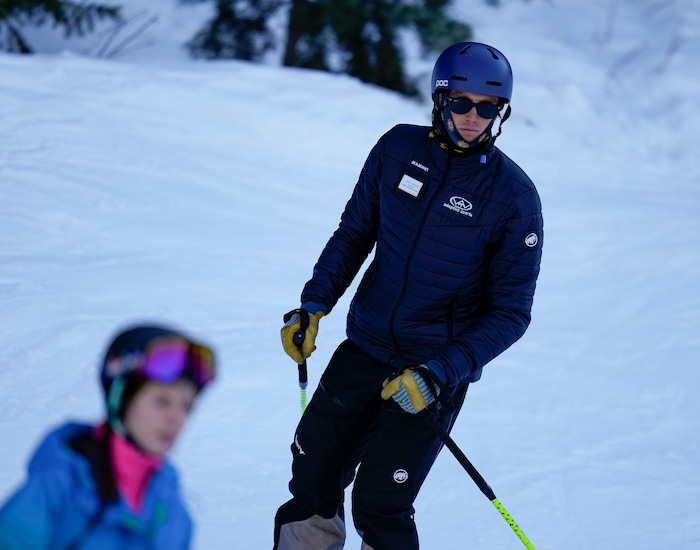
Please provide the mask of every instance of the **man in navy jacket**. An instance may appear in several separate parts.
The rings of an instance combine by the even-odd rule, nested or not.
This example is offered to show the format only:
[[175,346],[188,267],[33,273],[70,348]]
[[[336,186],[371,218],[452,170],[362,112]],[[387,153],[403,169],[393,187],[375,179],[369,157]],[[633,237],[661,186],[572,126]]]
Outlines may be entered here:
[[[543,228],[540,202],[535,186],[523,171],[493,144],[510,112],[512,77],[510,64],[501,52],[485,44],[465,42],[448,47],[436,61],[432,82],[433,104],[432,127],[400,125],[388,131],[372,149],[337,229],[325,247],[301,296],[301,308],[288,314],[282,332],[283,348],[299,365],[314,351],[319,319],[330,312],[375,246],[375,254],[353,298],[347,320],[347,338],[336,350],[294,435],[291,491],[293,498],[279,508],[275,522],[275,549],[283,550],[340,548],[345,538],[344,491],[353,481],[352,514],[364,550],[418,550],[413,503],[442,445],[431,418],[435,418],[447,432],[453,425],[470,383],[479,380],[484,366],[520,338],[528,327],[541,255]],[[292,338],[301,329],[305,335],[302,344]]]

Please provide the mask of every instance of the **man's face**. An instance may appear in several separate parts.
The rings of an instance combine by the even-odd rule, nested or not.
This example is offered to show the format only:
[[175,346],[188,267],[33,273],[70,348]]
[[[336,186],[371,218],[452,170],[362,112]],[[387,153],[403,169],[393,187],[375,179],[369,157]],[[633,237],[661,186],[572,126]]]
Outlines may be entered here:
[[[451,109],[452,118],[456,128],[462,138],[466,141],[470,143],[476,140],[487,128],[495,116],[491,118],[485,118],[480,116],[477,112],[477,108],[473,107],[467,112],[463,114],[456,113]],[[487,103],[493,105],[498,105],[498,98],[494,96],[462,91],[450,90],[448,96],[450,98],[463,98],[468,100],[475,104],[482,103]]]

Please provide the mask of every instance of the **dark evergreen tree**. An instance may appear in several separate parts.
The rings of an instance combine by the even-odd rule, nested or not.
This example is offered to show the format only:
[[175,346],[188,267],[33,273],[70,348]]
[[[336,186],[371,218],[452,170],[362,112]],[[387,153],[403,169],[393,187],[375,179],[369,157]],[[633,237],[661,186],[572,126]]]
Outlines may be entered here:
[[40,26],[51,20],[54,27],[62,27],[66,37],[75,34],[82,35],[93,30],[95,21],[107,18],[118,21],[121,17],[119,6],[90,3],[84,1],[52,0],[0,0],[0,50],[17,53],[33,53],[32,48],[19,30],[25,26]]
[[[221,58],[232,58],[253,61],[257,61],[268,51],[276,46],[275,38],[267,25],[269,18],[284,4],[286,0],[216,0],[217,8],[216,16],[187,44],[193,56],[212,59]],[[209,0],[182,0],[186,3],[204,2]]]
[[324,70],[330,70],[327,62],[328,52],[326,31],[327,21],[324,11],[317,2],[306,0],[293,0],[290,5],[286,45],[283,63],[286,66],[294,66]]
[[[268,27],[270,18],[283,8],[289,9],[287,32],[283,61],[283,65],[347,73],[364,81],[411,95],[418,95],[415,85],[405,74],[404,53],[400,40],[402,31],[414,29],[425,54],[439,52],[452,43],[471,39],[471,28],[466,24],[450,18],[446,13],[451,0],[180,0],[184,2],[217,2],[217,15],[189,43],[190,50],[196,57],[259,60],[267,52],[279,46],[275,41],[276,34]],[[499,0],[484,0],[490,4],[497,4]]]
[[[292,0],[289,19],[289,29],[284,60],[285,65],[341,71],[357,77],[363,81],[399,91],[407,95],[417,95],[417,90],[404,72],[404,55],[399,43],[399,34],[404,29],[415,29],[425,52],[437,52],[457,41],[470,40],[472,33],[469,26],[448,17],[445,12],[451,0],[427,0],[408,2],[404,0]],[[341,59],[340,66],[332,67],[330,59]]]

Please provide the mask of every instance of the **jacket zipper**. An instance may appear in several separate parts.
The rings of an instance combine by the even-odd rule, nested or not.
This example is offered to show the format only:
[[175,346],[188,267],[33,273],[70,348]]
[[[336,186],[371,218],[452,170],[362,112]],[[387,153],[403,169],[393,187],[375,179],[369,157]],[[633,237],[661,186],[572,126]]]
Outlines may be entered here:
[[396,314],[399,307],[403,300],[406,290],[411,262],[427,218],[439,193],[444,186],[449,172],[452,158],[449,155],[441,178],[425,208],[406,259],[403,281],[400,293],[395,303],[391,313],[389,324],[389,328],[394,344],[394,350],[388,362],[392,364],[400,346],[394,330]]

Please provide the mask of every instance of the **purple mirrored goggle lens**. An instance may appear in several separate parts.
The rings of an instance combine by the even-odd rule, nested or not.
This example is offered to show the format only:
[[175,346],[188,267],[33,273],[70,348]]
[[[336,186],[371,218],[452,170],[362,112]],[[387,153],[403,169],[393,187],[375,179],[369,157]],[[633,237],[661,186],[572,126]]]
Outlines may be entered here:
[[160,382],[171,383],[183,376],[191,378],[200,390],[215,378],[215,372],[213,352],[207,347],[192,343],[184,342],[168,342],[161,344],[147,352],[141,370],[146,377]]
[[467,114],[472,108],[476,107],[477,113],[480,117],[487,119],[494,119],[501,109],[499,105],[487,102],[483,102],[475,103],[464,97],[447,97],[448,104],[451,111],[457,114]]

